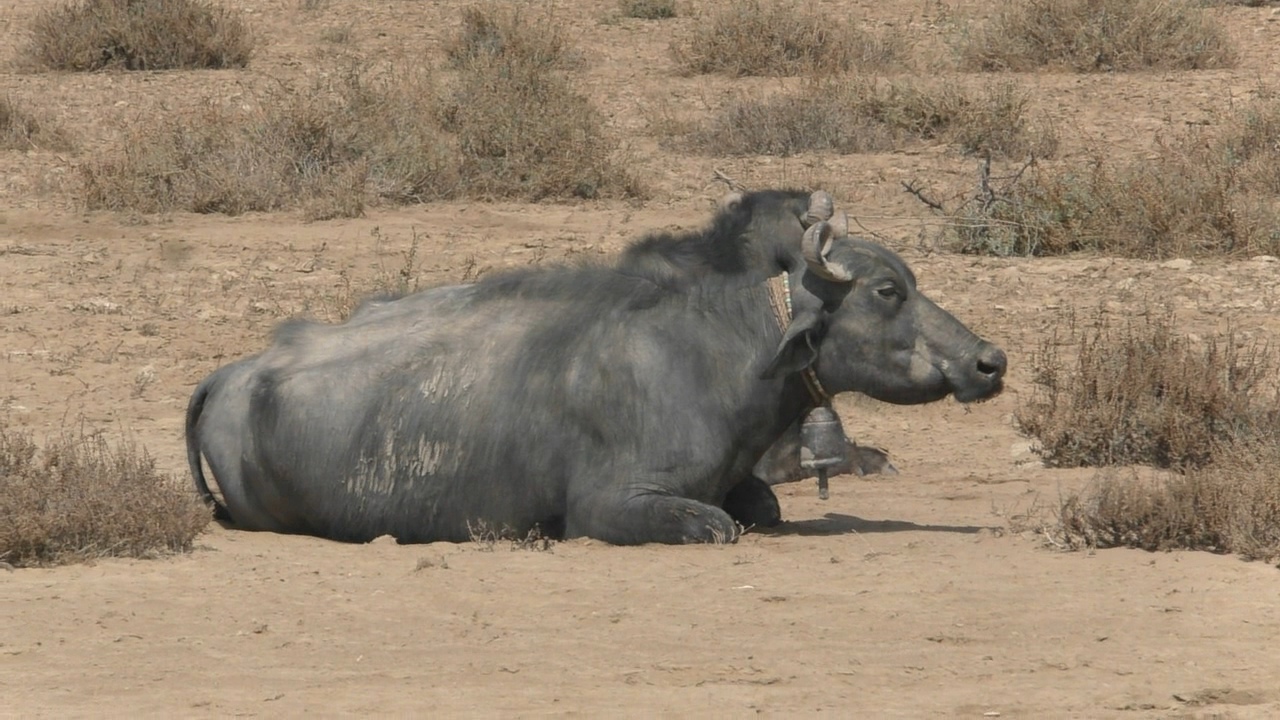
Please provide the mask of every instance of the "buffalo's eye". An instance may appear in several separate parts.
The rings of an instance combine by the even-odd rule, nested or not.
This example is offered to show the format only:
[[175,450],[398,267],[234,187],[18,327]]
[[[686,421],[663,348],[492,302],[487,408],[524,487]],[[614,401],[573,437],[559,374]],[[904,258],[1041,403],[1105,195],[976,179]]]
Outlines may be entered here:
[[898,288],[892,285],[888,285],[878,289],[876,292],[882,297],[888,299],[893,299],[899,296]]

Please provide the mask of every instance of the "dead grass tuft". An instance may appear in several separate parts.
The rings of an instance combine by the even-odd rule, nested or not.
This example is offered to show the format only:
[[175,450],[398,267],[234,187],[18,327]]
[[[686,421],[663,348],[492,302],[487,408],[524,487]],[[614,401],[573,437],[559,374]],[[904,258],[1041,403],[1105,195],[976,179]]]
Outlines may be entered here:
[[566,43],[552,15],[531,19],[493,4],[469,8],[464,18],[463,30],[448,52],[459,72],[455,87],[441,109],[444,129],[456,137],[460,178],[467,196],[485,198],[517,198],[533,201],[556,197],[596,198],[634,196],[644,193],[639,184],[616,158],[616,142],[609,136],[605,119],[560,70],[568,56]]
[[[1081,327],[1073,316],[1068,321],[1066,338],[1049,337],[1031,359],[1037,382],[1030,400],[1018,409],[1015,416],[1023,432],[1037,439],[1046,464],[1055,467],[1100,466],[1141,464],[1165,468],[1201,468],[1218,459],[1215,453],[1220,447],[1251,444],[1265,438],[1274,443],[1280,424],[1280,394],[1274,386],[1277,366],[1269,346],[1246,341],[1234,332],[1197,344],[1175,332],[1170,311],[1147,309],[1144,316],[1116,328],[1101,314],[1089,326]],[[1076,353],[1073,361],[1064,358],[1063,345]]]
[[10,97],[0,97],[0,150],[19,150],[24,151],[33,149],[58,151],[72,149],[74,144],[64,129],[49,119],[41,117],[26,108]]
[[906,65],[910,45],[899,30],[887,30],[879,34],[864,31],[840,17],[819,13],[810,7],[780,0],[748,0],[728,4],[701,17],[686,36],[672,43],[671,52],[680,69],[689,75],[718,73],[733,76],[787,76],[844,72],[852,69],[883,70]]
[[1220,152],[1228,161],[1239,165],[1242,177],[1250,189],[1273,195],[1280,195],[1280,97],[1274,89],[1263,89],[1255,99],[1227,111],[1216,139],[1220,147]]
[[490,2],[467,7],[463,11],[461,29],[445,44],[445,53],[455,68],[465,68],[478,61],[483,62],[501,57],[512,65],[528,69],[548,69],[569,64],[568,43],[560,23],[549,13],[532,18],[521,8]]
[[620,11],[623,17],[648,20],[670,19],[677,16],[677,8],[674,0],[619,0]]
[[865,153],[887,151],[911,140],[947,140],[968,154],[1023,155],[1052,155],[1058,142],[1051,126],[1033,127],[1026,114],[1028,95],[1011,82],[993,84],[977,93],[957,87],[906,81],[886,82],[847,77],[808,83],[798,92],[738,98],[678,143],[685,148],[709,155],[790,155],[803,152]]
[[254,39],[241,12],[204,0],[69,0],[39,11],[29,27],[27,44],[19,53],[20,60],[38,69],[64,71],[92,71],[108,68],[131,70],[216,69],[245,67],[253,54]]
[[452,99],[444,108],[445,128],[458,139],[459,171],[468,196],[484,198],[518,198],[533,201],[554,197],[601,198],[643,195],[643,189],[616,156],[616,144],[608,134],[604,117],[562,75],[533,64],[522,64],[517,58],[477,58],[462,71]]
[[1265,443],[1227,444],[1219,454],[1220,459],[1209,466],[1181,473],[1162,473],[1150,479],[1134,471],[1105,471],[1085,490],[1066,495],[1059,506],[1056,527],[1046,529],[1051,539],[1070,549],[1131,547],[1154,551],[1185,549],[1237,554],[1248,560],[1273,561],[1280,558],[1280,484],[1274,480],[1280,471],[1280,447],[1273,440]]
[[345,269],[339,273],[339,283],[334,294],[323,296],[318,308],[322,317],[329,321],[346,322],[359,308],[371,309],[385,300],[399,298],[421,290],[421,251],[422,236],[414,229],[408,246],[399,253],[399,261],[393,269],[382,263],[380,250],[387,241],[379,227],[374,227],[370,233],[379,251],[375,253],[379,258],[374,275],[369,280],[355,281]]
[[957,47],[963,67],[986,71],[1025,71],[1048,66],[1086,72],[1144,70],[1189,70],[1233,67],[1237,57],[1223,27],[1194,0],[1015,0],[998,4],[989,21],[976,27],[960,38]]
[[355,36],[355,31],[352,24],[342,24],[329,26],[323,29],[320,34],[320,39],[324,42],[336,45],[343,45],[350,44]]
[[103,557],[147,557],[190,550],[195,536],[208,524],[212,515],[193,492],[156,470],[153,459],[131,442],[112,447],[100,436],[65,434],[40,450],[27,435],[0,425],[0,530],[0,560],[16,566],[37,566],[69,563]]
[[498,527],[484,520],[474,522],[468,521],[467,526],[470,541],[475,544],[477,549],[484,552],[492,552],[498,542],[507,542],[511,551],[524,550],[528,551],[551,552],[557,541],[543,533],[539,527],[535,526],[522,536],[506,526]]

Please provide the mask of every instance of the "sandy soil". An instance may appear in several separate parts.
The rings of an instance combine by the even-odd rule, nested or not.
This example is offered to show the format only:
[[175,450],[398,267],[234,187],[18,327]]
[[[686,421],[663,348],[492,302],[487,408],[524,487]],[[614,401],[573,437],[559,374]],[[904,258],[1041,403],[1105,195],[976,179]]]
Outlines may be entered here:
[[[1093,257],[1045,260],[970,258],[927,252],[918,241],[922,208],[900,189],[899,180],[923,179],[942,187],[973,175],[975,163],[943,147],[919,146],[881,155],[730,159],[688,157],[663,151],[647,129],[663,108],[697,112],[746,82],[673,76],[666,42],[689,22],[601,22],[615,5],[601,1],[556,4],[585,54],[581,83],[629,141],[654,197],[641,204],[534,205],[459,203],[376,210],[363,219],[306,224],[296,215],[138,217],[78,212],[65,190],[80,155],[0,152],[0,408],[9,423],[44,435],[70,425],[140,438],[168,472],[185,479],[181,416],[193,385],[214,367],[260,348],[274,323],[298,312],[334,318],[356,288],[400,267],[416,236],[420,283],[457,282],[472,262],[481,271],[616,250],[647,228],[699,225],[724,188],[709,180],[715,167],[752,186],[821,184],[908,258],[928,294],[1010,353],[1010,391],[988,404],[898,408],[846,397],[839,404],[851,434],[889,450],[901,476],[836,479],[825,503],[809,482],[780,488],[786,525],[723,547],[613,547],[590,541],[563,542],[544,552],[478,544],[354,545],[211,528],[190,556],[0,573],[0,717],[371,715],[774,716],[1077,718],[1280,718],[1280,570],[1204,553],[1057,552],[1024,522],[1093,473],[1044,469],[1012,426],[1012,414],[1029,387],[1028,355],[1073,311],[1127,316],[1149,299],[1169,303],[1186,332],[1212,334],[1231,322],[1247,337],[1280,338],[1280,264],[1273,259],[1152,263]],[[305,12],[295,0],[241,0],[267,44],[248,72],[55,75],[0,73],[0,91],[60,114],[92,154],[125,123],[214,100],[240,102],[277,77],[304,77],[334,51],[319,38],[326,27],[351,26],[358,51],[380,58],[432,47],[455,21],[452,2],[333,3]],[[1089,77],[1045,74],[1018,78],[1036,92],[1036,112],[1059,125],[1065,153],[1143,153],[1157,131],[1211,119],[1214,109],[1251,93],[1280,63],[1280,17],[1269,7],[1217,10],[1241,44],[1244,61],[1233,71]],[[904,25],[926,48],[941,38],[942,5],[834,0],[817,4],[877,24]],[[0,34],[8,46],[41,3],[0,2]]]

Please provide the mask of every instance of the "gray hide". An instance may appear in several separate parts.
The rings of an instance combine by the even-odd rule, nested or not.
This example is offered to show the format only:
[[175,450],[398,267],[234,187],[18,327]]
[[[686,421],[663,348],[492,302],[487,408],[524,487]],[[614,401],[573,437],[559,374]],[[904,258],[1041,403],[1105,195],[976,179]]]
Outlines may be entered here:
[[[829,220],[834,214],[834,203],[830,195],[822,191],[814,193],[800,190],[765,190],[749,193],[734,193],[723,199],[718,209],[733,216],[744,215],[750,219],[744,230],[735,237],[726,238],[719,234],[709,235],[714,240],[733,242],[743,248],[741,267],[724,268],[733,272],[751,273],[760,277],[772,276],[802,264],[801,241],[805,228],[818,220]],[[707,270],[707,256],[684,237],[655,235],[628,248],[620,259],[620,266],[665,277],[690,276]],[[800,468],[800,426],[799,422],[792,425],[756,465],[752,474],[770,486],[812,478],[816,473]],[[897,475],[898,471],[883,449],[857,445],[853,438],[846,438],[845,461],[831,469],[830,475]],[[399,298],[385,297],[368,299],[353,314],[353,319],[372,312],[429,313],[439,292],[423,292]]]

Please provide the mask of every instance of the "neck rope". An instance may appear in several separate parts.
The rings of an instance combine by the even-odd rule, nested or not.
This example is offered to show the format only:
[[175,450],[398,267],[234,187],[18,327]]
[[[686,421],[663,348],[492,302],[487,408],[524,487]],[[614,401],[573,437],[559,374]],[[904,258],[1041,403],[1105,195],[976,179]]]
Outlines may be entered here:
[[[792,299],[790,289],[789,274],[784,270],[781,274],[770,277],[767,283],[769,299],[776,319],[784,336],[793,317]],[[830,404],[831,398],[818,380],[813,364],[801,371],[802,378],[813,401],[816,406],[822,406]]]

